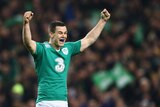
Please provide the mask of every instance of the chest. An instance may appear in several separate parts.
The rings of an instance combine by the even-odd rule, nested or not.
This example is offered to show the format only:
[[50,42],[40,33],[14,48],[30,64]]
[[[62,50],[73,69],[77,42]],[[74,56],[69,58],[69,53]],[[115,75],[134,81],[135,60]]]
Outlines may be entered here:
[[48,50],[50,49],[46,50],[45,50],[43,54],[43,59],[42,59],[45,64],[46,64],[48,68],[52,68],[52,70],[53,70],[60,73],[61,72],[63,72],[67,70],[70,62],[71,56],[68,51],[67,53],[66,53],[61,50],[60,51]]

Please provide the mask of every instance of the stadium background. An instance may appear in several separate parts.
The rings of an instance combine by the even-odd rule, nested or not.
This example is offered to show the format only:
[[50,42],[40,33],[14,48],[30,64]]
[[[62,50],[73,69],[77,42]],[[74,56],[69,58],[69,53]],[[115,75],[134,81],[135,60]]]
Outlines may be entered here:
[[31,10],[35,13],[33,19],[31,22],[31,28],[33,39],[40,42],[46,41],[48,40],[47,29],[48,24],[53,20],[61,20],[65,22],[69,31],[68,41],[75,41],[82,38],[96,23],[100,17],[100,12],[105,8],[111,13],[111,17],[104,29],[99,39],[89,48],[84,52],[74,57],[70,67],[68,80],[69,102],[70,107],[160,107],[160,5],[159,0],[67,0],[0,0],[0,107],[34,107],[34,101],[36,97],[37,82],[37,78],[34,71],[33,59],[22,43],[22,19],[23,13],[27,10]]

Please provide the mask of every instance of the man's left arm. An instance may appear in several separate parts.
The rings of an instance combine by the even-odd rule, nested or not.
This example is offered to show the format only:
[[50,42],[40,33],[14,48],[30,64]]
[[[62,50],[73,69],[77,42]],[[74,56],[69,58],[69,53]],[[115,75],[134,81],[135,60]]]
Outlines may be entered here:
[[100,35],[100,34],[102,31],[107,21],[110,17],[110,13],[105,9],[101,12],[101,19],[100,19],[95,27],[82,39],[81,40],[81,46],[80,50],[81,52],[87,48],[88,47],[95,42]]

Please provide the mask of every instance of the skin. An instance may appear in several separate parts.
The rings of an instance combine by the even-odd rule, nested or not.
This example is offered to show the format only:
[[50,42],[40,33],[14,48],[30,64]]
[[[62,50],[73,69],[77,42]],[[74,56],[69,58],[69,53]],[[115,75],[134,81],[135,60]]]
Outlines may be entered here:
[[[49,43],[57,50],[61,49],[59,48],[63,46],[67,38],[67,30],[66,26],[57,26],[55,32],[55,33],[50,32],[50,34],[49,32],[50,38]],[[64,42],[61,41],[62,39],[63,41]]]
[[[88,47],[94,43],[100,35],[100,34],[102,31],[107,21],[110,17],[110,13],[105,9],[101,12],[101,17],[95,27],[89,32],[88,33],[85,37],[81,39],[81,46],[80,50],[81,52],[85,50]],[[24,44],[31,53],[35,53],[36,49],[36,42],[33,40],[32,39],[30,28],[30,22],[33,17],[33,13],[30,11],[28,11],[24,13],[23,22],[23,27],[22,36],[23,42]],[[50,32],[49,31],[50,40],[49,38],[49,43],[57,50],[59,50],[61,46],[63,46],[67,38],[67,30],[66,26],[58,26],[57,25],[56,30],[54,33]],[[60,39],[64,39],[64,42],[61,42]]]

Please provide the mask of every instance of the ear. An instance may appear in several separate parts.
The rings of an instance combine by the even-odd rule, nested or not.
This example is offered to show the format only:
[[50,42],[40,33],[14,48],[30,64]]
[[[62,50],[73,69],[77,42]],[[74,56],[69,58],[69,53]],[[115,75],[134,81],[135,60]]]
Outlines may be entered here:
[[49,33],[50,38],[54,36],[54,33],[50,32]]

